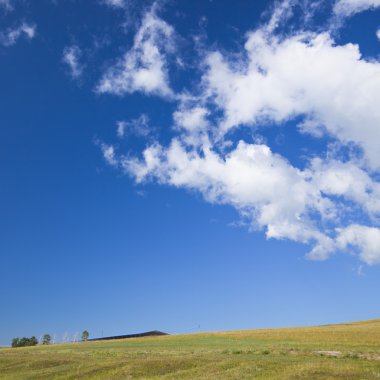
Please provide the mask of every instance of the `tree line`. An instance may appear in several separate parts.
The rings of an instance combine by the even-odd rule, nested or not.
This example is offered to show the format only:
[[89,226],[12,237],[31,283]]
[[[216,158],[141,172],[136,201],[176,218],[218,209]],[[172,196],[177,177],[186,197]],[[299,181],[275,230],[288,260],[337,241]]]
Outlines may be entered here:
[[[11,346],[14,347],[19,347],[34,346],[38,344],[39,343],[36,337],[34,336],[33,336],[29,338],[25,337],[19,338],[17,337],[12,339]],[[48,345],[52,343],[52,338],[50,334],[44,334],[40,343],[44,345]],[[83,341],[87,341],[89,337],[89,332],[86,330],[82,332],[81,339]]]

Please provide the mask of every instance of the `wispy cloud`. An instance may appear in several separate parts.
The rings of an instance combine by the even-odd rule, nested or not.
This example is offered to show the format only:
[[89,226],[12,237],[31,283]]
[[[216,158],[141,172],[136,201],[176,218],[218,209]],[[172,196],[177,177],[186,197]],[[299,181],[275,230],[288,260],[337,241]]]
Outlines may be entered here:
[[127,0],[102,0],[103,3],[111,7],[116,8],[125,8],[129,5],[129,1]]
[[5,46],[9,46],[13,45],[22,37],[24,37],[28,39],[31,39],[35,37],[36,30],[36,26],[33,24],[31,24],[23,22],[19,26],[7,29],[6,31],[0,33],[0,43]]
[[117,121],[117,134],[120,138],[124,137],[129,134],[144,137],[148,136],[151,131],[151,128],[149,124],[150,119],[146,114],[142,114],[137,118],[133,119],[129,121]]
[[106,161],[110,166],[117,167],[119,163],[118,162],[115,155],[115,149],[112,145],[104,144],[106,143],[101,143],[100,145],[101,151],[102,149],[103,156]]
[[9,0],[0,0],[0,8],[2,8],[6,10],[6,11],[10,11],[13,10],[13,1]]
[[380,0],[337,0],[334,7],[334,13],[339,16],[344,17],[348,17],[352,16],[357,13],[362,12],[369,9],[374,9],[380,6]]
[[68,67],[72,78],[77,79],[81,77],[83,73],[84,67],[80,60],[81,60],[81,57],[82,53],[80,48],[76,45],[72,45],[66,47],[63,52],[63,61]]
[[143,19],[140,27],[135,36],[133,45],[115,65],[107,70],[97,87],[97,91],[101,93],[108,93],[120,95],[131,93],[138,91],[147,94],[151,94],[169,98],[173,96],[173,92],[170,87],[169,81],[166,55],[174,51],[174,29],[167,23],[157,16],[156,11],[157,6],[153,6],[145,15]]

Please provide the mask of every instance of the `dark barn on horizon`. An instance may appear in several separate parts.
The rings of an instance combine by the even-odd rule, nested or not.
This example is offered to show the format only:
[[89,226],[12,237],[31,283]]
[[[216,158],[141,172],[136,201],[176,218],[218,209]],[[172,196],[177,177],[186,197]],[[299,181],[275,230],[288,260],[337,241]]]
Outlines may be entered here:
[[116,339],[118,339],[139,338],[140,337],[160,336],[170,335],[167,333],[155,330],[153,331],[152,331],[141,333],[134,334],[122,335],[106,337],[96,338],[88,339],[88,341],[111,340]]

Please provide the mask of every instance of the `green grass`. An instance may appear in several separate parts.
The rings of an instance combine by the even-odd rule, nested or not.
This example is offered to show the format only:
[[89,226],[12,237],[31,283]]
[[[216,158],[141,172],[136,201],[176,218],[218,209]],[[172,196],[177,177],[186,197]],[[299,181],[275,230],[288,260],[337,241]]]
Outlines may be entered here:
[[[31,348],[0,348],[0,379],[191,379],[284,379],[325,379],[359,380],[380,379],[380,319],[362,322],[318,327],[259,330],[168,336],[110,341],[30,347]],[[342,354],[335,358],[315,351],[338,351]]]

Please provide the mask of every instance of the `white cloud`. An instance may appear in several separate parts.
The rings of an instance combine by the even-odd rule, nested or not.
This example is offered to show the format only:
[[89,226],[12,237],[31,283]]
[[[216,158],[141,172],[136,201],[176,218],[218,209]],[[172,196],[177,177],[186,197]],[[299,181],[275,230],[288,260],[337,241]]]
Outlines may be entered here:
[[185,103],[181,104],[179,108],[173,114],[174,128],[179,131],[182,135],[182,140],[186,142],[189,145],[193,146],[197,146],[201,145],[207,141],[207,132],[210,127],[209,122],[207,119],[209,113],[208,109],[200,105],[194,105]]
[[379,28],[376,33],[376,35],[380,42],[380,28]]
[[294,7],[298,2],[294,0],[283,0],[283,1],[275,3],[274,9],[268,22],[264,27],[265,30],[270,33],[274,32],[278,27],[279,25],[283,23],[287,20],[293,15]]
[[30,39],[34,38],[36,29],[35,25],[22,22],[19,26],[14,28],[10,28],[6,31],[0,33],[0,43],[5,46],[9,46],[14,45],[17,41],[17,40],[23,36],[28,39]]
[[[203,74],[201,82],[194,94],[185,92],[174,99],[179,102],[173,116],[173,129],[177,136],[166,146],[156,142],[147,147],[140,158],[129,155],[118,155],[113,146],[103,146],[103,153],[106,160],[112,165],[121,168],[139,183],[149,180],[199,192],[208,202],[233,206],[252,228],[264,230],[268,238],[293,240],[310,246],[309,258],[317,260],[326,259],[339,250],[356,253],[362,261],[370,265],[380,263],[380,231],[377,227],[380,216],[380,184],[378,180],[380,157],[378,146],[380,139],[380,62],[362,59],[358,45],[351,44],[338,45],[328,33],[306,33],[301,31],[285,36],[275,34],[282,19],[290,17],[294,1],[281,2],[268,24],[248,34],[246,42],[240,54],[215,51],[204,52],[205,61],[200,64]],[[263,142],[236,141],[233,132],[242,125],[252,126],[258,134],[261,126],[269,122],[280,125],[296,117],[303,119],[298,125],[298,131],[319,138],[325,136],[341,147],[361,147],[364,157],[352,152],[342,158],[329,147],[327,154],[309,158],[304,168],[297,168]],[[162,94],[161,90],[152,90],[136,85],[132,76],[138,68],[136,54],[144,55],[142,46],[152,38],[149,32],[144,39],[135,37],[134,46],[126,55],[118,70],[106,75],[106,92],[123,93],[138,91]],[[121,138],[134,125],[122,121],[118,126],[118,134]],[[158,59],[165,63],[165,57],[157,49]],[[146,29],[144,23],[137,35]],[[167,71],[163,71],[165,79],[167,84]]]
[[172,27],[156,15],[155,6],[145,14],[141,25],[134,38],[133,46],[116,65],[107,70],[97,87],[97,91],[101,93],[108,93],[121,95],[138,91],[148,94],[152,94],[167,97],[172,97],[173,93],[169,85],[167,62],[166,55],[174,51],[174,31]]
[[136,178],[137,182],[141,182],[149,178],[153,178],[163,183],[200,191],[208,202],[232,205],[248,218],[253,226],[266,229],[267,238],[281,239],[285,238],[305,243],[316,242],[323,242],[324,246],[331,239],[319,231],[309,216],[309,208],[317,211],[325,217],[329,216],[330,201],[323,198],[314,184],[307,180],[307,174],[293,167],[282,157],[273,153],[267,145],[249,144],[242,142],[224,158],[206,147],[200,153],[196,150],[190,150],[178,140],[173,140],[169,148],[165,149],[157,144],[147,148],[144,152],[142,161],[128,158],[121,158],[121,165]]
[[102,149],[103,156],[106,161],[110,166],[117,167],[118,165],[118,161],[115,156],[115,151],[114,146],[102,143],[100,145],[101,151]]
[[380,264],[380,230],[379,228],[363,226],[355,224],[339,230],[339,234],[337,240],[337,244],[340,249],[347,250],[350,246],[357,250],[359,253],[361,260],[365,262],[370,265],[376,264]]
[[370,244],[369,239],[378,229],[357,224],[356,230],[333,227],[342,224],[340,217],[344,220],[348,210],[334,198],[338,197],[346,201],[351,201],[360,206],[364,212],[371,216],[380,215],[380,186],[352,162],[343,163],[338,161],[324,162],[318,158],[312,161],[309,167],[302,171],[293,166],[282,157],[272,152],[269,147],[263,144],[248,144],[242,141],[225,156],[217,153],[205,145],[201,148],[190,149],[188,144],[175,138],[167,149],[156,143],[144,150],[142,159],[127,157],[118,157],[113,149],[106,152],[105,159],[114,166],[119,166],[134,177],[138,183],[150,180],[155,180],[162,184],[199,191],[208,202],[231,205],[238,210],[243,218],[254,228],[264,229],[267,237],[277,239],[287,239],[311,245],[308,257],[315,260],[325,260],[338,249],[347,251],[349,245],[354,245],[362,261],[371,265],[380,261],[380,250],[377,254]]
[[117,135],[121,138],[128,134],[131,134],[144,137],[148,136],[151,131],[149,124],[150,118],[145,114],[141,114],[139,117],[130,121],[117,121]]
[[328,33],[316,34],[300,34],[284,39],[280,39],[259,30],[250,34],[245,45],[246,59],[238,61],[229,61],[228,56],[215,52],[209,54],[207,60],[208,70],[203,80],[207,90],[206,94],[225,113],[221,125],[221,134],[242,124],[251,125],[259,125],[268,120],[280,123],[299,115],[309,115],[308,131],[313,131],[313,125],[317,127],[316,133],[321,133],[321,126],[330,134],[344,143],[353,142],[363,148],[369,163],[373,168],[380,168],[380,157],[377,143],[380,139],[380,109],[378,105],[380,101],[380,64],[376,61],[367,61],[361,58],[358,46],[351,44],[337,46]]
[[70,71],[71,76],[75,79],[78,79],[83,73],[83,65],[80,63],[81,51],[79,47],[75,45],[73,45],[65,48],[63,52],[63,61],[68,67]]
[[126,8],[128,4],[129,3],[125,0],[103,0],[104,3],[109,6],[116,8]]
[[369,9],[374,9],[380,6],[380,0],[337,0],[334,7],[334,13],[339,16],[344,17],[348,17],[352,16],[357,13],[362,12]]
[[310,175],[313,179],[313,182],[320,191],[329,196],[341,197],[361,207],[362,211],[372,218],[377,218],[380,214],[380,184],[371,178],[369,174],[364,170],[360,168],[359,164],[351,161],[343,162],[336,160],[323,160],[319,158],[315,158],[311,164]]
[[195,132],[193,131],[203,130],[208,127],[208,122],[206,118],[208,113],[208,111],[205,107],[196,106],[193,108],[186,108],[178,110],[173,114],[174,122],[176,127],[181,128],[189,132]]

